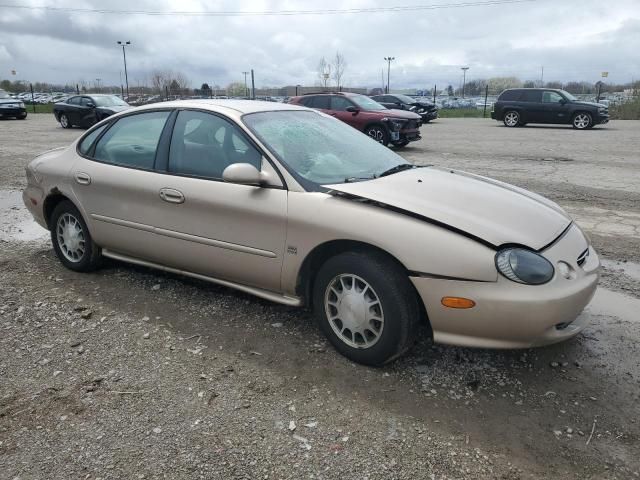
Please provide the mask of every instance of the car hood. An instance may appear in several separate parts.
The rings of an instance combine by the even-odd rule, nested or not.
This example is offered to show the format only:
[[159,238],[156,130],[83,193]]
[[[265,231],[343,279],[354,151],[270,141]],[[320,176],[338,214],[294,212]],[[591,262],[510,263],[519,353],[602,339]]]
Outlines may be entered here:
[[22,100],[15,98],[0,98],[0,104],[6,104],[10,103],[14,104],[15,103],[19,103],[23,102]]
[[606,106],[598,103],[583,101],[573,101],[572,104],[576,105],[587,106],[596,108],[600,107],[604,107]]
[[128,105],[124,106],[110,106],[98,107],[100,110],[114,112],[112,113],[117,113],[133,108],[132,106]]
[[408,170],[395,174],[367,181],[326,186],[333,195],[337,192],[377,202],[406,214],[413,215],[460,232],[495,247],[508,244],[519,244],[538,251],[553,242],[571,223],[571,219],[558,205],[539,195],[505,183],[460,171],[430,167]]
[[406,119],[411,120],[417,120],[421,118],[419,115],[413,112],[406,110],[390,109],[385,111],[384,110],[384,114],[389,117]]

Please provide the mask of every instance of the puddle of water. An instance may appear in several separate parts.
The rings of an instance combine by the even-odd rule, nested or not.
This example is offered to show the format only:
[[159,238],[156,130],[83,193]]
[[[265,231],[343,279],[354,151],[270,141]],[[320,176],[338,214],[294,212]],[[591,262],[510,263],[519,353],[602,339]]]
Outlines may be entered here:
[[591,302],[585,310],[592,314],[599,315],[614,316],[624,321],[633,322],[640,322],[640,299],[632,297],[616,292],[602,288],[598,288]]
[[18,191],[14,191],[0,190],[0,240],[8,242],[20,242],[39,241],[48,239],[49,235],[48,231],[37,224],[22,202],[22,194]]
[[628,276],[635,280],[640,281],[640,264],[631,262],[623,262],[601,259],[601,264],[606,268],[613,271],[617,271],[623,273]]

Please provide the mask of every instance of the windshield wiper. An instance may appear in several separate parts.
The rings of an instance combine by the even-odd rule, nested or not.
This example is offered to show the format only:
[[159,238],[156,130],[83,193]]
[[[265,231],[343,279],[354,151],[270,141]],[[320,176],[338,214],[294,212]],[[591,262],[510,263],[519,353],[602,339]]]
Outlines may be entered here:
[[416,168],[416,165],[415,165],[407,163],[405,164],[400,164],[389,169],[385,171],[378,175],[378,177],[381,177],[397,173],[406,170]]
[[375,178],[375,176],[373,177],[348,177],[344,179],[344,183],[351,183],[359,181],[368,180]]

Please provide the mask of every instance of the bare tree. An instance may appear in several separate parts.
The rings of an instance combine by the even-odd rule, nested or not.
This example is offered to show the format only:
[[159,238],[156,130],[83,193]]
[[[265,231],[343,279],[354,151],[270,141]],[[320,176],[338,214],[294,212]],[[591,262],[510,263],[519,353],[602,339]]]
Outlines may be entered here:
[[342,81],[343,75],[344,77],[344,72],[347,66],[347,63],[344,57],[341,53],[337,51],[334,58],[333,63],[333,78],[335,82],[337,90],[340,91],[341,87],[343,87]]
[[326,91],[328,88],[329,79],[331,78],[331,64],[327,62],[324,56],[319,61],[317,69],[318,77],[322,86],[323,86]]
[[151,82],[154,90],[158,93],[164,93],[165,89],[169,89],[171,94],[176,95],[183,94],[189,87],[190,82],[186,76],[181,72],[176,72],[172,70],[156,70],[151,73]]

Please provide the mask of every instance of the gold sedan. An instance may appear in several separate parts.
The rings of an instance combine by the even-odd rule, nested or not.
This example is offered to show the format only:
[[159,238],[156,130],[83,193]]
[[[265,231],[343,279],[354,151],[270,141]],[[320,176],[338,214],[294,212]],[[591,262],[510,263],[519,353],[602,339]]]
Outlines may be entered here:
[[49,229],[56,254],[66,267],[81,272],[97,269],[103,256],[207,280],[287,305],[312,307],[322,331],[339,351],[354,361],[379,366],[402,355],[413,343],[420,323],[427,325],[435,342],[478,347],[517,348],[554,343],[576,335],[585,325],[580,313],[595,293],[600,260],[586,237],[558,205],[533,193],[494,180],[454,170],[415,166],[361,133],[320,112],[292,105],[267,102],[196,100],[149,105],[108,117],[68,147],[41,154],[28,165],[24,201],[38,223]]

